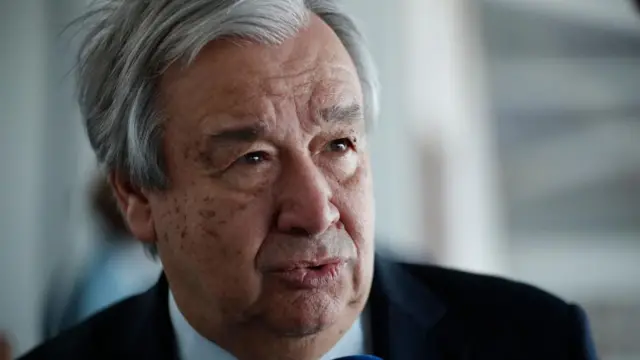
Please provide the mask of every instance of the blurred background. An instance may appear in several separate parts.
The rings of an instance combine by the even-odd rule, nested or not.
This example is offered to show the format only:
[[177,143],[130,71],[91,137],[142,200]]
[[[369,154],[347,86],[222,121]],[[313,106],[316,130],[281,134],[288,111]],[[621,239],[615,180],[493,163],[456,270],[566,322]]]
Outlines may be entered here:
[[[604,360],[640,359],[640,12],[635,11],[630,0],[345,0],[346,7],[361,21],[379,68],[383,89],[381,118],[373,137],[373,157],[377,204],[378,245],[381,250],[410,262],[430,262],[529,282],[583,305],[589,313],[597,346]],[[86,7],[86,0],[0,0],[0,329],[9,331],[19,355],[52,334],[50,326],[76,287],[75,282],[91,270],[105,232],[91,200],[96,163],[84,135],[75,99],[73,66],[78,39],[63,27]],[[116,264],[140,264],[137,257],[117,257]],[[140,265],[126,268],[148,274],[157,271]]]

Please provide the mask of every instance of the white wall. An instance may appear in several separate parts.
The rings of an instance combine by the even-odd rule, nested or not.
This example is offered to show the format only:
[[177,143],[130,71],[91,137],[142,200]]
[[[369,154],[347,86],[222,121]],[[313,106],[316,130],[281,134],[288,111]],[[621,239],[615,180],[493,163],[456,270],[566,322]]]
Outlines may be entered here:
[[40,342],[43,310],[46,301],[45,292],[51,273],[63,263],[71,266],[76,258],[71,256],[82,242],[79,237],[86,237],[88,223],[82,219],[82,199],[76,195],[84,190],[79,185],[86,179],[87,165],[79,168],[79,163],[90,164],[91,158],[85,143],[78,140],[83,136],[73,95],[73,76],[69,75],[74,56],[70,50],[69,33],[62,33],[63,26],[77,13],[81,0],[22,0],[0,2],[0,46],[3,50],[0,56],[0,235],[0,331],[7,330],[14,339],[16,356]]
[[637,244],[637,234],[611,234],[606,237],[582,233],[566,234],[550,233],[546,234],[520,235],[515,239],[510,260],[514,276],[525,281],[533,283],[568,299],[590,302],[636,303],[640,296],[640,282],[637,278],[640,273],[640,248]]
[[34,344],[37,339],[37,328],[40,318],[39,303],[42,292],[42,262],[44,255],[41,251],[42,224],[40,222],[42,189],[47,176],[43,171],[44,129],[42,121],[46,110],[46,44],[43,38],[46,20],[42,1],[35,0],[0,2],[2,51],[0,71],[0,168],[2,172],[0,179],[0,314],[0,329],[9,329],[18,341],[18,352]]

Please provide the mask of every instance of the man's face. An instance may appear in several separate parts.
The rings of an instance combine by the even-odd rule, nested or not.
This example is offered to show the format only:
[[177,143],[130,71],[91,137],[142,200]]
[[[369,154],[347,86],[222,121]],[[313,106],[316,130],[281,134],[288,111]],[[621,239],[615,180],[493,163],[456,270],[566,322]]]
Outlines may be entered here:
[[318,18],[313,18],[309,27],[278,47],[220,40],[209,44],[189,68],[171,67],[161,80],[159,102],[166,116],[164,154],[171,186],[163,192],[145,192],[152,226],[162,262],[176,300],[191,323],[202,331],[217,334],[216,327],[228,333],[236,329],[295,337],[310,335],[332,327],[346,330],[364,306],[370,287],[372,274],[374,210],[371,179],[366,143],[362,94],[355,68],[347,52],[331,29]]

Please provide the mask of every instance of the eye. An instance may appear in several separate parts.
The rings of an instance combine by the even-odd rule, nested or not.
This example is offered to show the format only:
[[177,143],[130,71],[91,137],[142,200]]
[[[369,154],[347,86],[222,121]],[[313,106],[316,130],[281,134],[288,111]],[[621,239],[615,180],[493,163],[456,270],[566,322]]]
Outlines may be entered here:
[[268,155],[266,152],[262,151],[255,151],[257,152],[252,152],[244,155],[237,160],[236,162],[240,164],[247,165],[257,165],[262,163],[267,160],[268,160]]
[[328,150],[332,152],[345,152],[349,150],[349,149],[353,147],[353,143],[350,139],[346,138],[341,138],[343,139],[339,139],[331,141],[328,145]]

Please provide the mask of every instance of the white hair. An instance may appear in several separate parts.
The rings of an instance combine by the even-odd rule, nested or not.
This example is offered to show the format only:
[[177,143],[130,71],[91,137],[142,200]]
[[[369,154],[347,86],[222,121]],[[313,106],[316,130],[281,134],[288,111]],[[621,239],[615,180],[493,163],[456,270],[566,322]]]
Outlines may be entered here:
[[108,172],[116,170],[128,175],[133,184],[147,189],[163,189],[169,185],[162,155],[163,120],[156,100],[158,80],[167,67],[177,61],[191,62],[206,44],[221,37],[234,37],[264,44],[278,44],[293,36],[308,23],[310,13],[316,14],[336,33],[352,58],[358,73],[364,95],[364,111],[369,127],[377,117],[379,88],[375,68],[362,36],[352,19],[339,8],[335,0],[97,0],[92,9],[79,19],[79,23],[88,25],[88,33],[82,45],[79,57],[79,100],[90,142],[100,162]]

